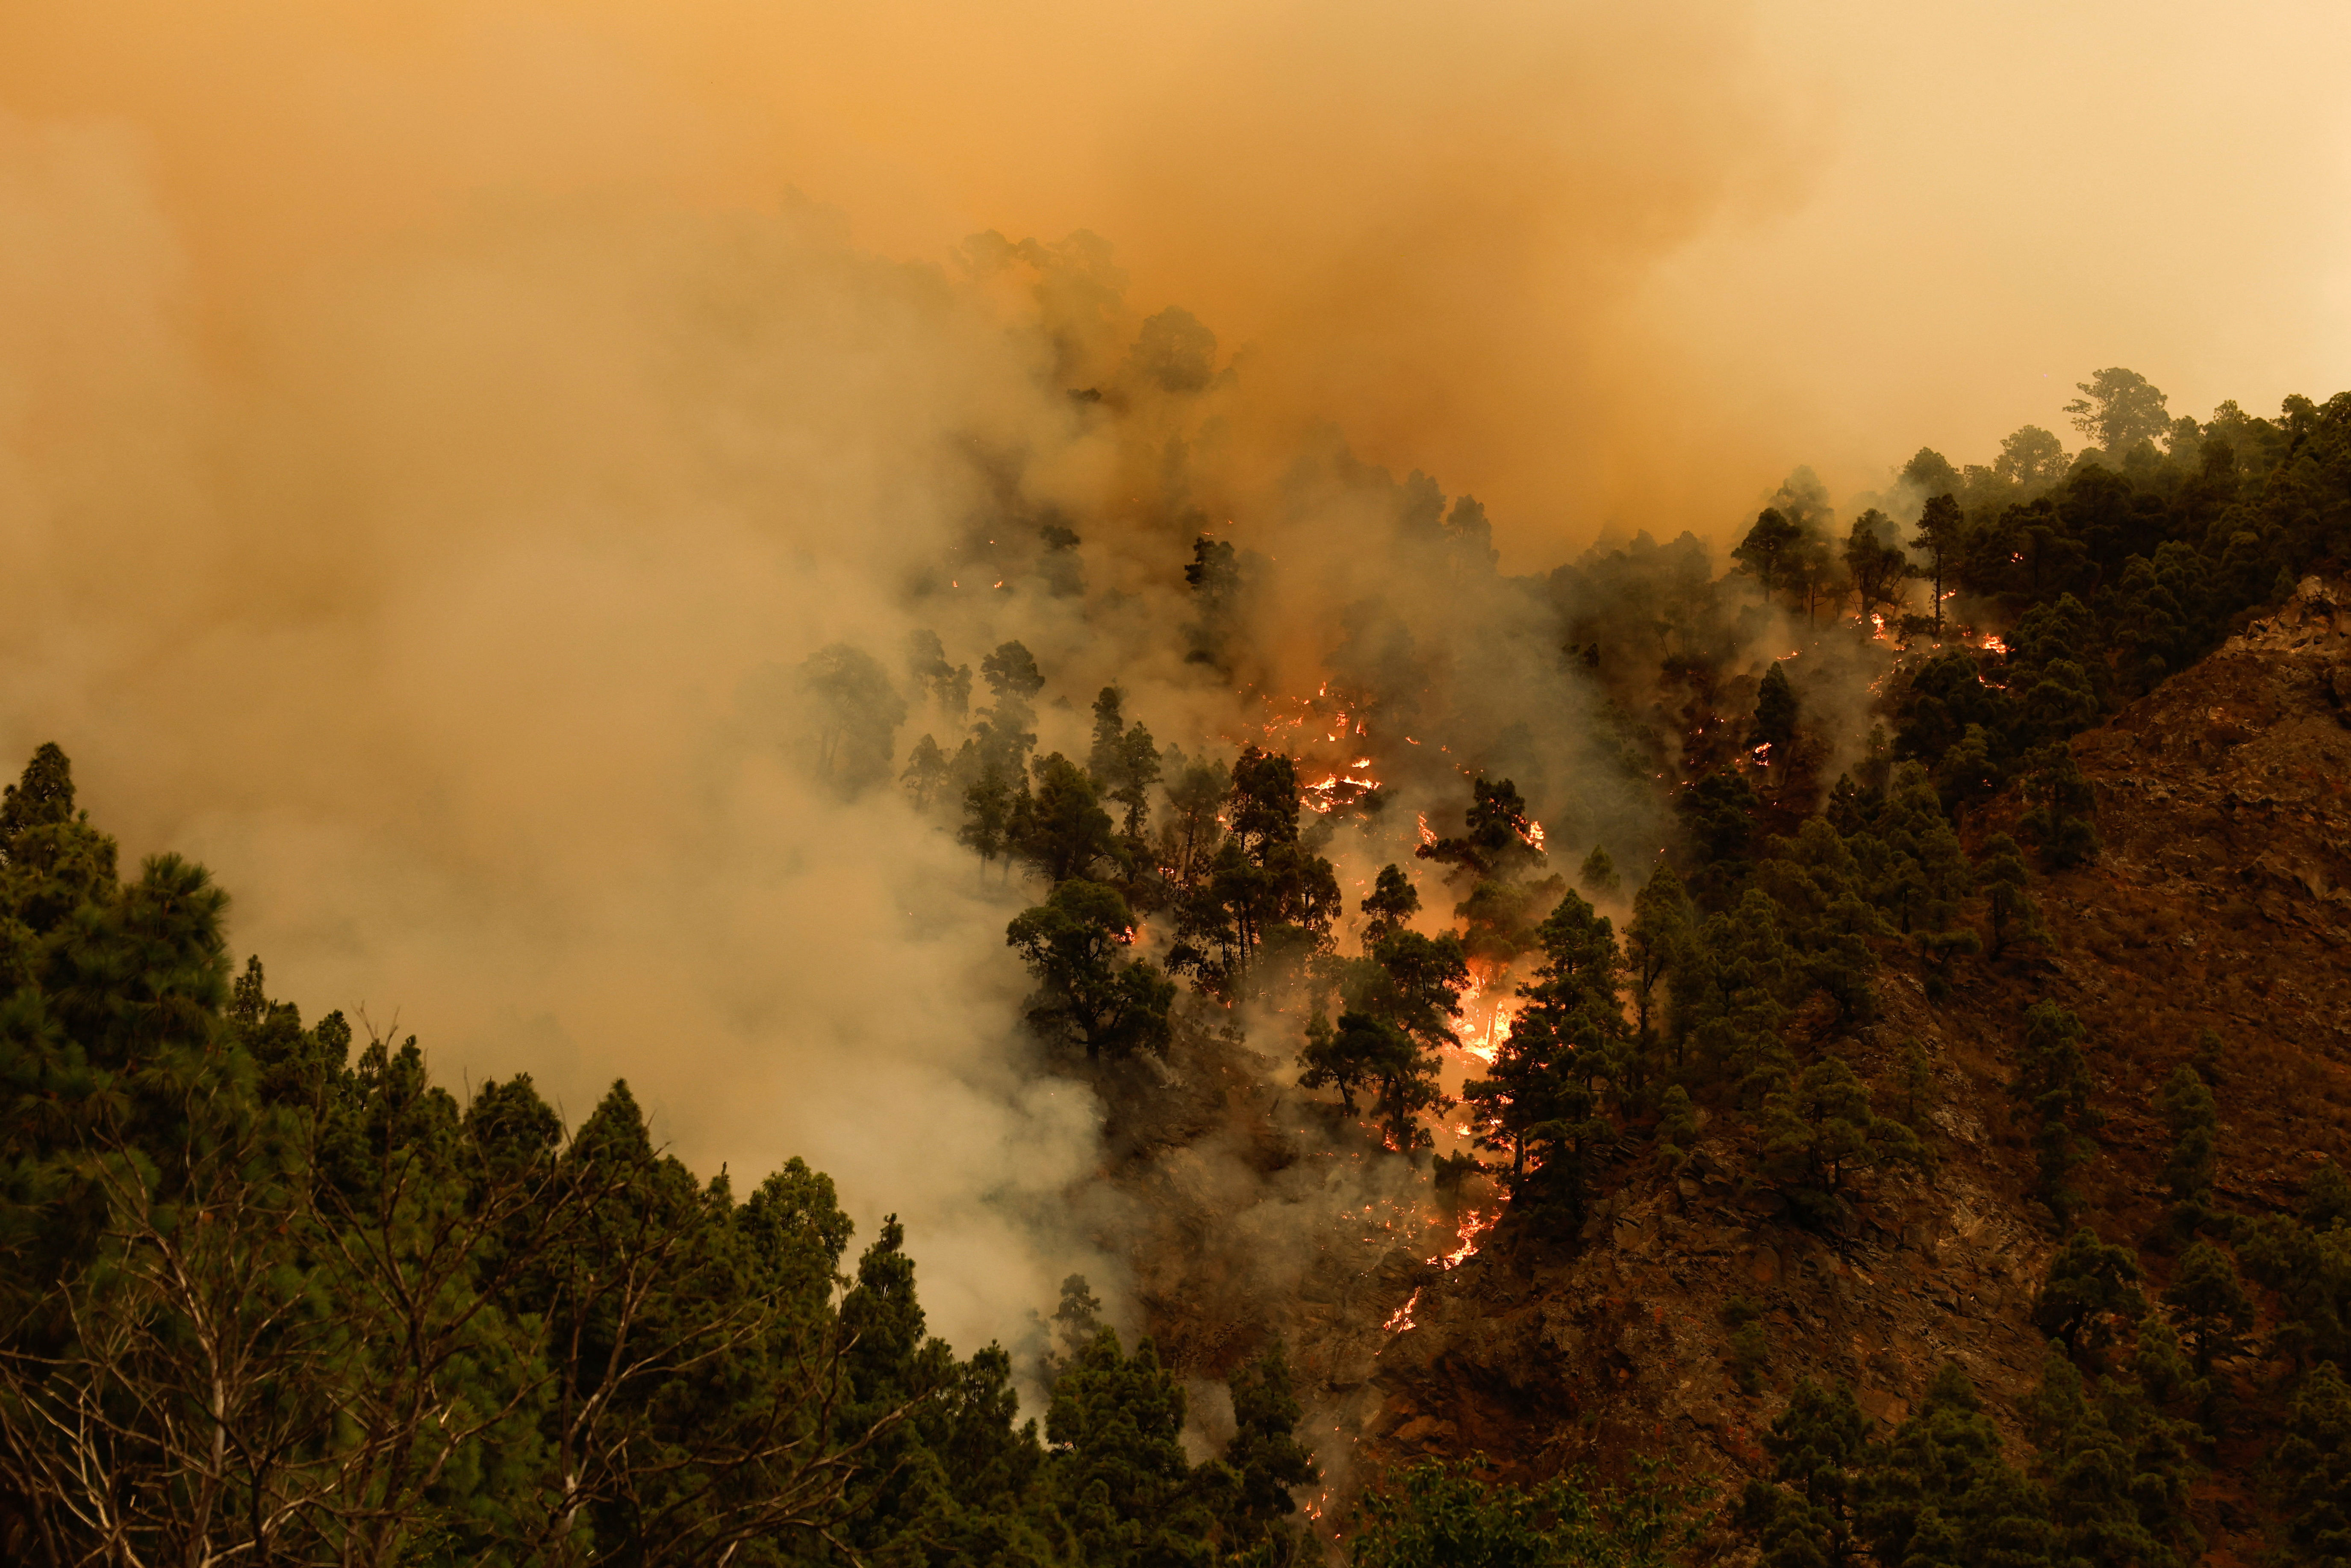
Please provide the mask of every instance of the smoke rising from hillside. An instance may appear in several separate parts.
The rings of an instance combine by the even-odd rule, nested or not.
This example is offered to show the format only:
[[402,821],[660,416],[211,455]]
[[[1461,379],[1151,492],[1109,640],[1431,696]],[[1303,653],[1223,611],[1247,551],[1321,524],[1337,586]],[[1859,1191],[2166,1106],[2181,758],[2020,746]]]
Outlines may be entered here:
[[[1670,531],[1747,508],[1809,436],[1781,360],[1740,371],[1661,325],[1656,302],[1702,292],[1687,258],[1799,214],[1809,192],[1850,173],[1769,8],[1189,6],[1121,20],[1068,3],[984,11],[442,1],[404,8],[250,2],[202,8],[108,3],[0,19],[0,528],[7,542],[0,739],[16,756],[55,737],[75,757],[91,809],[135,853],[172,845],[205,857],[239,898],[234,936],[308,1013],[360,1003],[419,1032],[448,1075],[529,1071],[578,1118],[611,1075],[627,1074],[685,1158],[750,1179],[794,1152],[833,1172],[862,1219],[893,1206],[908,1218],[936,1326],[966,1345],[1002,1331],[1087,1249],[1039,1217],[1095,1156],[1088,1094],[1033,1071],[1019,1040],[1001,903],[961,851],[882,791],[845,806],[795,770],[765,674],[842,640],[893,663],[914,628],[936,629],[958,662],[1019,634],[1048,669],[1045,748],[1074,747],[1091,691],[1118,679],[1161,737],[1191,747],[1259,721],[1186,667],[1180,566],[1196,528],[1232,532],[1280,566],[1249,622],[1244,677],[1302,694],[1341,649],[1395,684],[1510,699],[1461,723],[1499,744],[1512,706],[1541,702],[1570,732],[1587,697],[1549,675],[1536,616],[1498,586],[1468,622],[1425,565],[1365,551],[1396,497],[1338,446],[1488,497],[1510,571],[1545,568],[1611,516]],[[953,563],[995,561],[976,522],[1067,517],[1094,598],[972,597]],[[1131,354],[1142,322],[1172,302],[1218,335],[1203,387],[1155,385]],[[1564,789],[1578,756],[1538,736],[1521,774]],[[1636,806],[1593,807],[1590,834],[1633,833]],[[987,229],[1052,246],[950,247]],[[903,742],[945,720],[917,706]],[[1103,391],[1116,420],[1067,396]]]

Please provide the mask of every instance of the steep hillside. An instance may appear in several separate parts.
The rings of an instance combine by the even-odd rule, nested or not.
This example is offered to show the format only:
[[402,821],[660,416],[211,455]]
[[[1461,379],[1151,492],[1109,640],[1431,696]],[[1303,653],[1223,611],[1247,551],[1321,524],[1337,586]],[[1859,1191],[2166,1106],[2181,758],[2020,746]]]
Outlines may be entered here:
[[[1847,1384],[1880,1424],[1901,1422],[1945,1362],[1959,1363],[2012,1441],[2049,1351],[2030,1311],[2059,1236],[2048,1209],[2029,1198],[2034,1161],[2011,1092],[2026,1009],[2053,1000],[2088,1026],[2099,1150],[2079,1176],[2083,1224],[2138,1249],[2150,1291],[2168,1277],[2158,1181],[2170,1137],[2153,1103],[2158,1085],[2218,1036],[2219,1197],[2249,1215],[2290,1207],[2318,1161],[2345,1155],[2351,1064],[2351,591],[2312,578],[2281,611],[2073,744],[2095,795],[2102,854],[2091,864],[2033,878],[2047,941],[1953,961],[1941,998],[1907,943],[1880,942],[1879,1014],[1846,1048],[1883,1113],[1913,1121],[1929,1145],[1931,1167],[1861,1185],[1845,1221],[1807,1226],[1759,1181],[1753,1119],[1718,1111],[1685,1165],[1667,1171],[1629,1134],[1580,1232],[1508,1213],[1471,1256],[1432,1263],[1453,1232],[1374,1223],[1301,1249],[1265,1218],[1315,1193],[1332,1209],[1305,1121],[1228,1056],[1178,1061],[1178,1082],[1227,1083],[1222,1110],[1127,1151],[1125,1184],[1160,1220],[1140,1267],[1153,1328],[1192,1371],[1210,1375],[1277,1332],[1290,1336],[1315,1384],[1325,1458],[1343,1457],[1333,1497],[1418,1455],[1483,1453],[1507,1474],[1534,1476],[1659,1451],[1715,1474],[1727,1492],[1766,1468],[1760,1438],[1799,1376]],[[2220,1562],[2261,1547],[2260,1405],[2279,1367],[2247,1355],[2221,1365],[2250,1414],[2224,1432],[2196,1500],[2197,1525]],[[1962,824],[1970,848],[2015,825],[2024,806],[2012,788]],[[1761,1326],[1746,1333],[1747,1392],[1732,1339],[1743,1306]],[[1272,1307],[1238,1279],[1280,1282]]]

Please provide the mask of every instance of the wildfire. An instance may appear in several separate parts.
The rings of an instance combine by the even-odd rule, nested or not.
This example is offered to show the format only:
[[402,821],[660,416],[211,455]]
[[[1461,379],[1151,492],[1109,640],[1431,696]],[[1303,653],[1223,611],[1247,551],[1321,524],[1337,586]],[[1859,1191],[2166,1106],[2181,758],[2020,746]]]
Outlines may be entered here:
[[1428,822],[1425,811],[1417,815],[1419,835],[1423,843],[1432,845],[1437,842],[1437,836]]
[[1474,1022],[1483,999],[1504,977],[1499,973],[1490,979],[1473,976],[1471,982],[1460,994],[1459,1005],[1472,1021],[1466,1030],[1456,1031],[1456,1043],[1462,1053],[1482,1066],[1491,1066],[1499,1057],[1499,1049],[1511,1033],[1511,1016],[1503,1007],[1505,994],[1497,994],[1482,1026]]
[[2010,651],[2003,638],[1996,634],[1986,633],[1982,638],[1979,645],[1986,651],[2005,655]]
[[1481,1037],[1462,1040],[1462,1051],[1482,1065],[1489,1067],[1498,1060],[1501,1045],[1509,1040],[1511,1030],[1511,1016],[1497,1005]]
[[1500,1215],[1498,1210],[1483,1214],[1473,1211],[1463,1218],[1459,1246],[1438,1260],[1444,1269],[1450,1270],[1478,1252],[1478,1239],[1494,1226]]
[[1530,821],[1527,825],[1525,837],[1528,842],[1538,851],[1544,851],[1546,842],[1544,829],[1540,822]]
[[1411,1315],[1419,1299],[1420,1290],[1416,1288],[1401,1306],[1385,1322],[1383,1326],[1384,1332],[1393,1334],[1409,1331],[1416,1326]]
[[1318,782],[1304,786],[1301,802],[1311,810],[1326,814],[1335,808],[1355,804],[1378,788],[1377,781],[1366,776],[1359,778],[1350,773],[1334,773]]
[[[1302,775],[1311,771],[1321,776],[1302,788],[1301,803],[1322,815],[1355,807],[1381,787],[1370,771],[1374,758],[1360,754],[1367,728],[1345,691],[1334,694],[1326,679],[1311,695],[1286,698],[1266,695],[1262,699],[1270,711],[1258,727],[1268,748],[1292,754]],[[1345,743],[1345,752],[1328,743]],[[1322,743],[1311,738],[1320,733]]]

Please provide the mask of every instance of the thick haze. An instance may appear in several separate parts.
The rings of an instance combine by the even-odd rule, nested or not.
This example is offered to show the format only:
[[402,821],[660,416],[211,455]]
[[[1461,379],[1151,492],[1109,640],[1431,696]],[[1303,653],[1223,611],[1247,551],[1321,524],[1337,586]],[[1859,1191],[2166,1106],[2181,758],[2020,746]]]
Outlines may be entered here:
[[[1134,457],[1088,432],[1060,391],[1113,374],[1139,317],[1182,303],[1214,329],[1237,373],[1217,393],[1214,464],[1242,497],[1328,423],[1366,457],[1483,497],[1510,572],[1542,570],[1610,524],[1719,533],[1799,462],[1865,484],[1926,441],[1970,462],[2023,422],[2056,426],[2072,382],[2107,363],[2143,371],[2186,413],[2351,385],[2351,21],[2339,6],[1977,6],[1944,23],[1855,5],[943,5],[84,3],[0,13],[0,738],[16,757],[54,737],[76,758],[88,803],[134,854],[170,845],[202,854],[237,896],[235,938],[308,1013],[356,1005],[421,1033],[446,1076],[532,1071],[573,1113],[624,1072],[688,1160],[751,1179],[796,1151],[835,1173],[854,1212],[906,1214],[938,1326],[963,1343],[1006,1332],[1083,1248],[1029,1223],[1094,1158],[1090,1100],[1021,1062],[998,906],[963,852],[886,800],[843,809],[794,773],[758,699],[762,671],[846,638],[893,661],[909,628],[902,587],[950,550],[981,497],[967,453],[1008,454],[1022,494],[1093,517],[1134,502]],[[993,625],[982,611],[938,627],[961,662],[1017,628],[1067,696],[1180,651],[1107,645],[1073,622]],[[946,260],[967,234],[1055,239],[1086,228],[1114,246],[1124,301],[1102,270],[973,269]],[[1169,558],[1088,536],[1096,582],[1166,593]],[[1289,535],[1309,559],[1346,562],[1345,508]],[[1147,715],[1165,740],[1188,736],[1172,695]],[[1325,631],[1338,599],[1285,618]]]

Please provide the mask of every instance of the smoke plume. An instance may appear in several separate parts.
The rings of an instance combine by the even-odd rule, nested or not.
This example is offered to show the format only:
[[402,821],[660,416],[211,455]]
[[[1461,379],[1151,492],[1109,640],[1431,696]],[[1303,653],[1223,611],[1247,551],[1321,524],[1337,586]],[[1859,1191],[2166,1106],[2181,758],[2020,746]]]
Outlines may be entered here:
[[[530,1],[97,3],[0,18],[0,746],[65,745],[93,810],[136,853],[172,846],[205,858],[236,895],[235,945],[266,956],[277,994],[419,1032],[445,1077],[529,1072],[575,1116],[625,1074],[685,1159],[751,1179],[795,1152],[833,1173],[862,1220],[893,1207],[908,1219],[935,1327],[966,1346],[1008,1332],[1091,1247],[1051,1218],[1097,1155],[1092,1097],[1030,1060],[1001,934],[1008,894],[892,787],[848,798],[807,768],[793,671],[844,643],[875,657],[911,706],[894,751],[956,717],[905,679],[901,651],[924,629],[959,664],[1018,635],[1044,667],[1043,748],[1082,751],[1085,703],[1114,681],[1163,739],[1209,750],[1268,733],[1264,695],[1301,696],[1332,678],[1392,694],[1383,727],[1441,721],[1459,748],[1410,760],[1396,782],[1434,801],[1481,759],[1507,757],[1540,811],[1624,856],[1654,836],[1642,801],[1598,784],[1599,699],[1560,670],[1531,572],[1583,545],[1604,520],[1708,532],[1776,483],[1853,354],[1795,371],[1802,346],[1699,329],[1745,236],[1781,255],[1813,194],[1853,188],[1852,138],[1791,46],[1814,21],[1721,0],[1663,7],[1191,5],[1123,14],[1049,0],[980,9]],[[1203,531],[1263,559],[1210,679],[1180,569]],[[1841,259],[1792,298],[1829,298],[1861,223],[1800,243]],[[1437,497],[1419,557],[1384,542]],[[1903,417],[1978,418],[1962,398]]]

